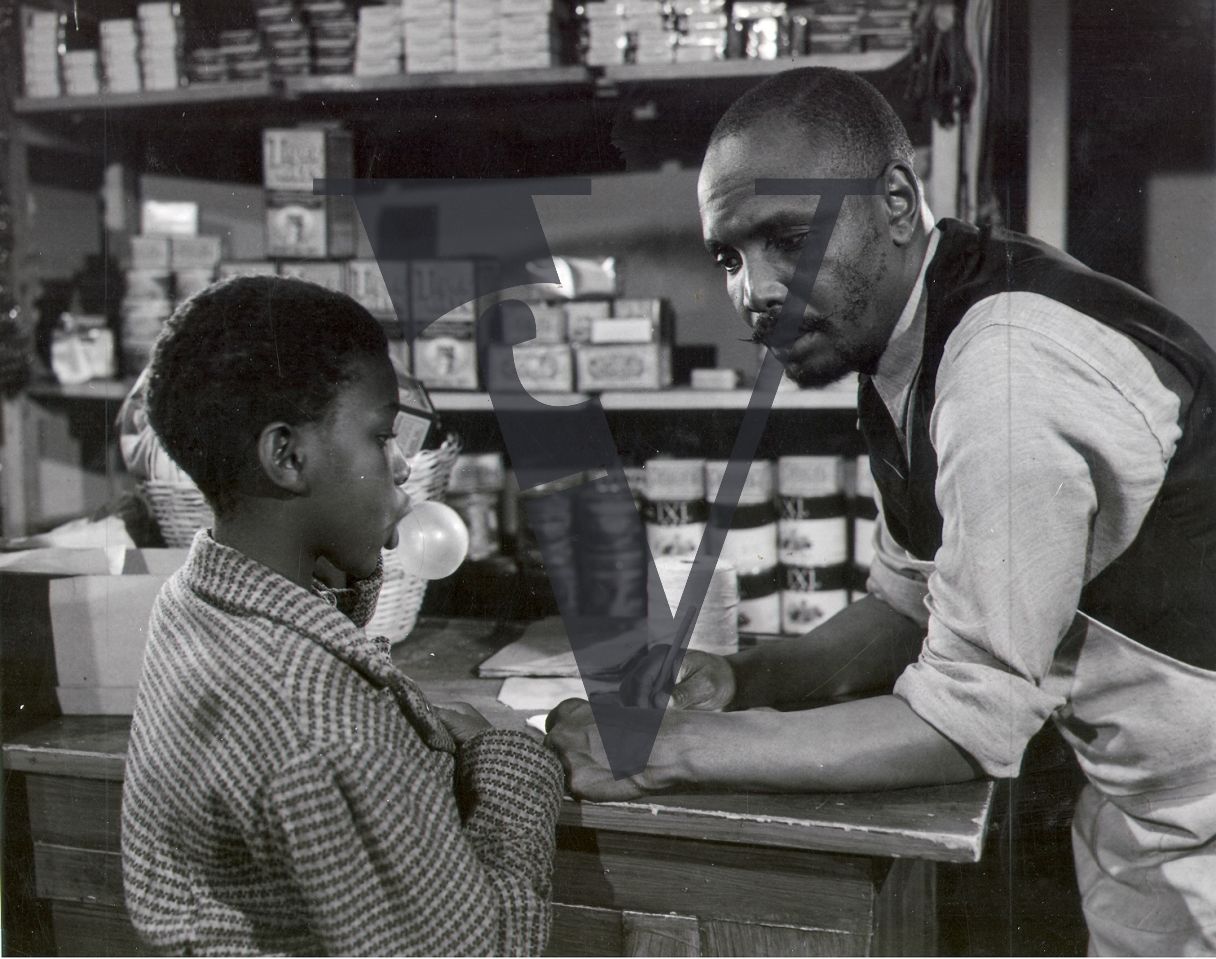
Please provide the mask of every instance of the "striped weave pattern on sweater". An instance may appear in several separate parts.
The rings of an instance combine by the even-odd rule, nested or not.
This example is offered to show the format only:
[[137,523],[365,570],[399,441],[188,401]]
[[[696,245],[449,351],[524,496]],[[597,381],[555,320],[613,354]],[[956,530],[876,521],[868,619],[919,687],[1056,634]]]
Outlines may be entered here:
[[390,663],[387,643],[362,632],[379,588],[379,575],[340,595],[339,608],[212,539],[201,531],[185,566],[166,584],[154,608],[127,759],[122,826],[123,868],[128,911],[140,934],[161,951],[202,955],[303,954],[388,955],[538,954],[546,945],[555,826],[561,793],[561,769],[554,756],[522,732],[487,731],[457,747],[417,686]]

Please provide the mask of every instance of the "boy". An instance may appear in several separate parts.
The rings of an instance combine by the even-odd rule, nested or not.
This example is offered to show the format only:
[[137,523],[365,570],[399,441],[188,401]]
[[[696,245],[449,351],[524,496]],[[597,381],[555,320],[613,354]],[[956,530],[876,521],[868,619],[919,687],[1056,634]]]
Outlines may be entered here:
[[[556,759],[526,733],[491,729],[480,715],[431,707],[415,684],[391,665],[387,641],[364,634],[380,585],[380,553],[407,509],[408,451],[397,446],[398,386],[380,325],[352,299],[300,280],[242,276],[211,286],[179,308],[160,337],[151,363],[148,390],[149,420],[171,455],[197,483],[215,512],[215,528],[198,532],[185,566],[166,584],[154,607],[126,767],[121,834],[127,907],[139,932],[157,948],[181,954],[538,954],[548,937],[550,880],[561,775]],[[349,588],[331,591],[313,579],[319,562],[346,574]]]

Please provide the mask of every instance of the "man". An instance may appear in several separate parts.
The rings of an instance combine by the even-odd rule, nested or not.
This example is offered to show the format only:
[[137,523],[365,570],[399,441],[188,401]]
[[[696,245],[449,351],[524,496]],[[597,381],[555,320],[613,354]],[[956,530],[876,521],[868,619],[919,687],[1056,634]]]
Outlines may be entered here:
[[[758,178],[877,178],[878,195],[846,198],[796,336],[775,348],[790,377],[810,387],[859,371],[859,414],[882,504],[868,595],[806,636],[721,658],[689,652],[647,770],[626,780],[613,780],[586,704],[564,702],[551,718],[550,740],[561,752],[574,793],[590,799],[623,798],[696,784],[726,789],[806,791],[874,789],[1017,775],[1025,743],[1050,718],[1056,722],[1089,780],[1074,818],[1074,851],[1094,952],[1187,954],[1216,952],[1216,447],[1216,356],[1185,324],[1142,294],[1026,237],[929,217],[905,132],[882,97],[861,79],[840,71],[811,68],[771,77],[733,104],[712,134],[698,188],[704,239],[741,314],[765,342],[787,297],[817,197],[756,195]],[[816,709],[797,708],[828,696],[893,687],[892,693]]]

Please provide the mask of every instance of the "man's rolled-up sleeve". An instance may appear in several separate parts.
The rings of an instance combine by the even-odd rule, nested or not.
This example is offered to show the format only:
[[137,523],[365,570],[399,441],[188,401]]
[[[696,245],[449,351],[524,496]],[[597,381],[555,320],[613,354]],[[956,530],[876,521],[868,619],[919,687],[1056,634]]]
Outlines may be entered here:
[[[1074,620],[1082,587],[1094,571],[1093,530],[1100,500],[1104,511],[1121,514],[1106,521],[1115,539],[1104,552],[1119,553],[1135,533],[1164,471],[1159,443],[1126,399],[1095,370],[1034,332],[1007,325],[984,328],[942,365],[931,431],[939,462],[936,495],[944,521],[943,538],[928,585],[928,630],[921,656],[900,678],[894,690],[915,712],[966,751],[993,777],[1017,776],[1025,745],[1064,700],[1042,687],[1060,642]],[[1125,495],[1123,464],[1143,463],[1139,497]]]

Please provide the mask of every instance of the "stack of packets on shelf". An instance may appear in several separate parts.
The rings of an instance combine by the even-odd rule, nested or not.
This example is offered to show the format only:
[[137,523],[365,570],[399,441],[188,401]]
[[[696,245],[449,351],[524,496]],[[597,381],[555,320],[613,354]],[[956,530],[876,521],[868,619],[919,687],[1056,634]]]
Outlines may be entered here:
[[233,28],[220,31],[218,37],[218,47],[194,51],[190,60],[191,78],[218,77],[231,82],[253,81],[265,79],[269,72],[269,61],[259,30],[252,28]]
[[140,3],[136,9],[140,40],[139,57],[143,90],[172,90],[182,85],[186,79],[183,60],[184,34],[179,3],[173,2]]
[[560,63],[560,44],[553,0],[457,0],[454,10],[455,67],[457,71],[545,68]]
[[64,93],[69,96],[83,96],[98,95],[101,91],[101,77],[98,51],[90,49],[65,51],[62,56],[62,76]]
[[[302,4],[309,27],[308,36],[311,43],[312,61],[311,72],[316,75],[338,75],[351,73],[355,62],[358,28],[352,4],[344,0],[303,0]],[[285,75],[280,53],[272,47],[272,73],[277,76]],[[298,58],[290,62],[293,72],[300,71],[303,62]]]
[[698,0],[685,5],[678,17],[673,60],[678,63],[715,61],[725,56],[728,17],[726,0]]
[[407,73],[453,72],[456,68],[455,7],[452,0],[402,0],[401,6],[404,47],[404,66]]
[[353,65],[354,76],[378,76],[399,74],[403,72],[404,41],[402,9],[399,4],[389,5],[372,5],[361,7],[359,11]]
[[23,74],[25,95],[29,97],[58,97],[63,93],[60,73],[60,55],[64,48],[66,18],[58,12],[42,11],[23,6],[21,10]]
[[106,91],[110,93],[133,93],[142,90],[142,77],[139,58],[140,38],[135,18],[102,19],[99,24],[101,67]]
[[197,207],[192,218],[180,216],[180,208],[195,204],[158,204],[153,200],[144,203],[142,233],[130,237],[130,266],[126,273],[126,289],[121,307],[122,319],[121,350],[125,369],[130,372],[140,369],[146,362],[157,335],[173,308],[213,282],[221,255],[221,242],[218,237],[197,235]]
[[353,152],[350,133],[330,124],[283,129],[263,130],[263,181],[265,188],[266,234],[266,253],[271,258],[318,259],[354,256],[356,248],[356,214],[352,198],[344,196],[313,195],[314,179],[349,179],[353,177]]
[[588,39],[586,58],[587,65],[602,66],[625,63],[651,64],[674,62],[679,33],[679,26],[672,5],[655,0],[592,0],[584,5]]
[[312,55],[310,37],[305,27],[303,14],[295,3],[289,2],[260,2],[255,9],[257,27],[243,44],[235,49],[231,45],[221,49],[231,80],[241,76],[256,79],[251,73],[258,68],[262,77],[272,72],[278,77],[308,75],[312,67]]

